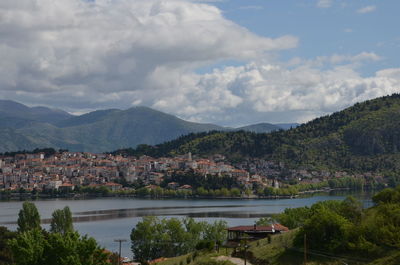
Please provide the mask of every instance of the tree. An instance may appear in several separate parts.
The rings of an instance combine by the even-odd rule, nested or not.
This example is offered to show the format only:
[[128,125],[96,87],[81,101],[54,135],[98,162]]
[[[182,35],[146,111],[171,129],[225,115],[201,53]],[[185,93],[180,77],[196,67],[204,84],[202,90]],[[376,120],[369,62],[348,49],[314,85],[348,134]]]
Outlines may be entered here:
[[307,219],[311,216],[311,211],[309,207],[301,207],[297,208],[286,208],[283,213],[278,214],[273,217],[280,223],[286,226],[290,229],[293,229],[297,227],[302,226]]
[[150,193],[148,188],[144,187],[140,188],[136,190],[136,195],[141,197],[145,197],[146,196],[150,194],[148,193]]
[[378,204],[391,203],[400,203],[400,185],[395,188],[396,189],[388,188],[383,190],[377,194],[373,196],[372,200],[373,198],[374,203]]
[[221,244],[226,240],[227,236],[227,222],[222,220],[217,220],[219,221],[216,221],[212,224],[207,224],[205,231],[204,239],[212,241],[218,244]]
[[273,222],[272,218],[270,217],[263,217],[256,221],[256,225],[259,226],[268,226],[272,224]]
[[361,202],[360,202],[353,197],[349,196],[340,204],[342,204],[341,215],[348,219],[350,221],[354,223],[359,223],[361,222],[362,214],[363,214],[362,210],[363,210]]
[[13,255],[15,263],[19,265],[104,265],[108,265],[108,254],[104,252],[104,249],[100,248],[95,240],[86,236],[81,237],[77,232],[69,232],[64,235],[57,233],[52,233],[48,234],[44,231],[34,229],[18,234],[17,238],[10,240],[10,245]]
[[66,234],[67,232],[71,232],[75,229],[73,229],[73,225],[72,214],[69,207],[67,205],[64,209],[60,210],[55,210],[52,215],[50,230],[53,233],[57,233]]
[[244,192],[247,197],[250,197],[248,196],[252,195],[252,190],[248,189],[247,188]]
[[238,188],[234,188],[232,189],[231,190],[231,196],[234,197],[240,197],[241,195],[241,193],[239,189]]
[[399,204],[387,203],[389,204],[382,204],[368,210],[362,224],[363,233],[366,239],[380,246],[387,246],[391,247],[400,248],[400,208]]
[[23,207],[20,211],[18,215],[19,217],[17,222],[18,224],[18,230],[19,232],[23,232],[35,229],[41,229],[40,224],[40,216],[36,207],[35,204],[28,202],[23,202]]
[[44,261],[43,265],[55,265],[53,264],[62,265],[108,265],[109,254],[104,252],[104,249],[99,247],[95,239],[85,236],[81,237],[77,232],[67,232],[66,234],[54,233],[49,235],[47,242],[47,247],[45,250]]
[[185,229],[188,233],[187,234],[188,239],[187,237],[186,245],[187,245],[189,249],[195,249],[197,242],[199,242],[203,236],[205,230],[208,224],[208,223],[204,221],[200,222],[196,222],[193,218],[186,218],[182,221],[185,228]]
[[44,235],[40,229],[32,229],[24,231],[18,234],[17,238],[10,240],[9,242],[13,255],[15,263],[19,265],[44,265],[44,250],[46,246],[45,239]]
[[7,265],[11,264],[12,260],[12,254],[11,250],[8,245],[8,241],[16,237],[16,233],[14,232],[9,231],[6,227],[0,227],[0,265]]
[[144,217],[142,221],[138,223],[131,233],[131,240],[132,244],[131,248],[133,253],[134,253],[135,257],[138,261],[142,262],[158,257],[157,254],[160,239],[159,236],[161,229],[161,225],[158,218],[150,216],[151,217]]
[[187,253],[187,252],[191,251],[190,246],[188,246],[187,241],[190,238],[182,223],[180,219],[174,218],[170,219],[164,219],[161,221],[163,228],[161,237],[163,241],[163,246],[164,252],[167,257],[175,256]]
[[222,221],[217,221],[213,224],[209,224],[205,222],[197,222],[190,218],[182,220],[175,218],[165,219],[161,220],[155,217],[144,217],[142,221],[138,223],[132,231],[131,236],[132,246],[131,248],[137,260],[141,262],[145,262],[149,260],[161,257],[168,257],[182,255],[191,251],[195,250],[199,242],[215,243],[220,243],[226,239],[226,222]]
[[296,239],[297,243],[301,245],[304,238],[304,234],[307,234],[307,242],[310,249],[319,249],[332,252],[342,251],[346,249],[350,233],[354,227],[347,219],[328,208],[322,207],[317,209],[313,216],[306,221],[305,224],[301,229]]

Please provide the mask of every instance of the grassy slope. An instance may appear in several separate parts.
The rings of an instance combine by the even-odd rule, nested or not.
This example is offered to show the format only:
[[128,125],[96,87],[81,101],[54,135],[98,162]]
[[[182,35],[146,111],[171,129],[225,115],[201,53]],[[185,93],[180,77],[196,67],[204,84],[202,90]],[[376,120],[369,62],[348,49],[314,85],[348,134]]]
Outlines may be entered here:
[[[293,246],[293,241],[297,231],[293,230],[287,233],[273,236],[271,239],[271,243],[268,243],[268,239],[264,239],[250,243],[247,256],[253,265],[300,265],[304,264],[304,253],[302,249]],[[341,254],[336,255],[308,250],[307,260],[307,264],[312,265],[340,265],[344,264],[355,265],[367,264],[376,265],[398,265],[400,260],[400,252],[387,253],[387,256],[373,261],[369,261],[352,256],[345,256]],[[193,253],[173,258],[157,263],[157,265],[178,265],[182,264],[187,265],[196,265],[202,261],[207,261],[218,255],[226,255],[224,248],[218,253],[205,253],[199,254],[197,259],[189,263],[186,262],[188,256],[193,257]],[[228,250],[228,255],[231,255],[231,250]]]
[[[167,260],[160,262],[157,263],[157,265],[181,265],[179,264],[188,265],[204,265],[208,262],[213,262],[212,265],[234,265],[234,264],[228,261],[220,261],[218,262],[214,260],[214,257],[225,254],[225,249],[220,249],[220,253],[210,252],[198,252],[198,256],[194,258],[193,253],[189,253],[189,254],[177,257],[167,259]],[[190,258],[191,262],[187,263],[187,259],[188,257],[192,257]]]
[[[290,232],[272,237],[271,243],[270,244],[266,238],[252,243],[250,245],[249,251],[253,257],[253,265],[265,265],[269,264],[274,265],[299,265],[304,264],[304,254],[303,249],[293,246],[293,241],[297,230],[292,230]],[[317,251],[308,250],[307,260],[307,264],[336,265],[343,264],[362,265],[360,264],[387,265],[396,265],[400,264],[400,252],[387,253],[387,256],[376,260],[368,260],[363,258],[350,255],[322,253]]]

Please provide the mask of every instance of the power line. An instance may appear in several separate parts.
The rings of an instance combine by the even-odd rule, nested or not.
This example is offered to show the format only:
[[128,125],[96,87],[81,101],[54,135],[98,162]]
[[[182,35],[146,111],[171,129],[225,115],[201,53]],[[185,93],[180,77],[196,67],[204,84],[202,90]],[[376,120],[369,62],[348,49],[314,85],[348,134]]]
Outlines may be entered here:
[[307,264],[307,254],[306,239],[306,234],[304,234],[304,264]]

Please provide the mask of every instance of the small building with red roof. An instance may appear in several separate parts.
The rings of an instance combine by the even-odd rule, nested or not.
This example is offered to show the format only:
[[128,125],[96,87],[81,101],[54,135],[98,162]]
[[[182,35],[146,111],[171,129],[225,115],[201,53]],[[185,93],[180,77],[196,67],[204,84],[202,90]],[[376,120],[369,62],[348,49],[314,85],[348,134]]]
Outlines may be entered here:
[[259,226],[255,225],[251,226],[241,226],[231,227],[227,229],[228,231],[228,241],[232,241],[239,242],[244,239],[249,240],[256,240],[268,237],[268,235],[270,235],[282,233],[289,231],[290,230],[286,227],[280,224],[276,223],[277,224],[273,224],[266,226]]

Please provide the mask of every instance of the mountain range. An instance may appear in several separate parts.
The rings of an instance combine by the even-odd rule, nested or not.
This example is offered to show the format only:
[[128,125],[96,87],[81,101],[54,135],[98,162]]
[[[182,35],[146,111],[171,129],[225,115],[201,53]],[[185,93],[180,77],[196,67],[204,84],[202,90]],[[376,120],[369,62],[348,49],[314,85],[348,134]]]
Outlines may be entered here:
[[[27,150],[48,147],[73,151],[102,152],[114,150],[121,148],[134,147],[140,144],[152,145],[172,140],[180,136],[192,133],[215,131],[230,131],[243,130],[255,132],[267,132],[284,129],[286,125],[282,126],[264,123],[236,128],[232,128],[209,124],[189,122],[168,114],[146,107],[135,107],[125,110],[114,109],[100,110],[77,116],[68,113],[62,110],[43,107],[31,107],[9,100],[0,100],[0,136],[2,140],[0,144],[0,152]],[[294,127],[299,124],[290,124]]]
[[142,145],[137,148],[117,151],[126,154],[137,155],[164,156],[182,154],[190,152],[194,154],[206,156],[214,154],[222,154],[232,161],[242,161],[246,159],[260,158],[282,162],[292,168],[319,170],[343,170],[355,172],[379,172],[385,175],[400,174],[400,94],[393,95],[366,101],[330,115],[318,118],[294,128],[287,130],[274,131],[270,133],[256,133],[243,131],[235,132],[213,132],[193,134],[181,137],[175,140],[154,146],[148,146]]

